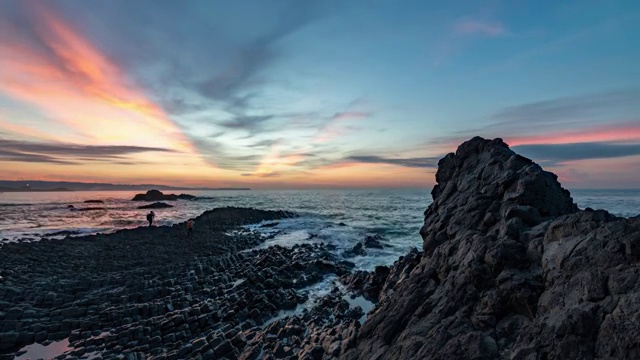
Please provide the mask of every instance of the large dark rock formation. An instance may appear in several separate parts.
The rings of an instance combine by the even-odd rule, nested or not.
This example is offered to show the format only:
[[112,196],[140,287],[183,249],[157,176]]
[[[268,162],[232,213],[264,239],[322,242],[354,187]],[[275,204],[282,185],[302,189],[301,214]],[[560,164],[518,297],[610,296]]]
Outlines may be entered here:
[[178,195],[174,194],[164,194],[158,190],[150,190],[143,194],[136,194],[132,200],[133,201],[166,201],[187,200],[195,200],[198,198],[192,195],[186,194],[182,194]]
[[420,233],[424,240],[424,254],[396,262],[380,291],[378,305],[359,331],[356,341],[337,357],[348,359],[633,359],[640,357],[640,219],[617,218],[604,211],[578,211],[568,191],[562,188],[554,174],[545,171],[530,160],[516,154],[500,139],[490,140],[474,138],[440,161],[431,204],[425,213],[425,221]]

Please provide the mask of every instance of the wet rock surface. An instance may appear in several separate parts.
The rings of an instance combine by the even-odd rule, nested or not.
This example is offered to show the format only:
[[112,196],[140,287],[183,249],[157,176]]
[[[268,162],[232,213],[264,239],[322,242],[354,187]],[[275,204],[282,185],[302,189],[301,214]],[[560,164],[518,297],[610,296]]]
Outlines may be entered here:
[[250,329],[244,332],[245,345],[244,350],[239,353],[237,358],[245,360],[254,359],[337,359],[348,347],[353,345],[358,331],[361,325],[359,320],[364,315],[361,307],[351,307],[344,295],[337,287],[331,293],[319,299],[311,310],[305,311],[299,315],[288,317],[274,321],[261,328]]
[[359,331],[355,342],[338,356],[344,359],[633,359],[640,357],[640,218],[617,218],[604,211],[578,211],[568,192],[560,186],[555,175],[545,171],[531,161],[514,153],[500,139],[492,140],[474,138],[440,161],[432,196],[434,200],[425,213],[425,222],[421,232],[424,242],[423,254],[406,257],[395,263],[380,290],[380,278],[372,274],[344,278],[348,286],[379,290],[379,302]]
[[247,330],[262,326],[281,311],[293,309],[307,299],[301,289],[322,280],[326,276],[342,276],[348,274],[353,265],[333,255],[322,245],[303,244],[288,248],[275,246],[264,249],[254,248],[265,240],[258,233],[242,230],[241,225],[291,217],[292,213],[235,208],[223,208],[206,212],[195,220],[199,225],[192,238],[187,239],[183,224],[166,227],[147,227],[121,231],[107,235],[98,235],[25,243],[5,243],[0,250],[1,275],[0,300],[0,359],[11,358],[16,351],[27,344],[69,339],[71,349],[59,358],[73,358],[89,353],[105,358],[186,358],[235,359],[250,341],[243,335]]

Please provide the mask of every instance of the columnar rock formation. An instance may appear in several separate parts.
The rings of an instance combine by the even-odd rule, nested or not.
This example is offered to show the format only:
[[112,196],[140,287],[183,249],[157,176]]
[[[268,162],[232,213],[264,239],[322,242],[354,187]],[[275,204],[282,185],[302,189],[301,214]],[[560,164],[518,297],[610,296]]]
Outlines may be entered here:
[[378,287],[380,302],[360,330],[354,345],[339,357],[346,359],[635,359],[640,358],[640,219],[617,218],[604,211],[578,210],[568,191],[562,188],[554,174],[545,171],[530,160],[516,154],[500,139],[490,140],[474,138],[440,161],[431,204],[425,213],[425,221],[421,233],[424,240],[423,256],[409,256],[392,267],[384,285]]

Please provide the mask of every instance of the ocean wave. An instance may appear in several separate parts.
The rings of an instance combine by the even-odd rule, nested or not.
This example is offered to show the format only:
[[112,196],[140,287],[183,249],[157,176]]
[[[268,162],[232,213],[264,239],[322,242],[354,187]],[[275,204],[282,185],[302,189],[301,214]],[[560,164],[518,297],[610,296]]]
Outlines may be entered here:
[[0,208],[3,207],[14,207],[29,206],[33,206],[36,204],[28,203],[0,203]]

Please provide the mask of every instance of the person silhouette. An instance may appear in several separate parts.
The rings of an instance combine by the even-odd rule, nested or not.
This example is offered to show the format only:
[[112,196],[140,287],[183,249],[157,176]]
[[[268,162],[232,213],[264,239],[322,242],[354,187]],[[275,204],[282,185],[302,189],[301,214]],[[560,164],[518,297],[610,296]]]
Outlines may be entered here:
[[186,224],[187,226],[187,237],[191,237],[192,236],[194,223],[193,219],[189,219]]
[[148,227],[152,226],[154,218],[155,218],[155,213],[152,211],[150,211],[147,215],[147,217],[146,217],[149,224]]

